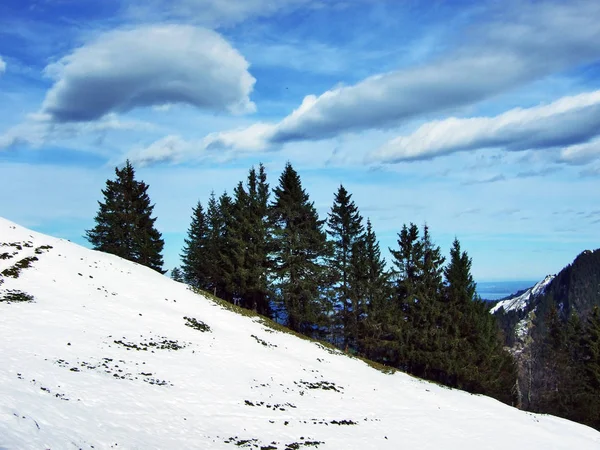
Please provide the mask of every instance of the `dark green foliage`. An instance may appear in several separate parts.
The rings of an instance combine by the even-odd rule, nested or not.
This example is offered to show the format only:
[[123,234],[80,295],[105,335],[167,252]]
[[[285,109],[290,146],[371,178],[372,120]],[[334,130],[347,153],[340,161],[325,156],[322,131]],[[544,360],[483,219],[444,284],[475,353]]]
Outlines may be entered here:
[[399,250],[391,250],[397,270],[395,308],[399,317],[396,329],[396,347],[391,346],[391,357],[394,364],[418,376],[476,393],[485,393],[508,403],[512,401],[511,389],[516,379],[516,373],[512,357],[503,348],[497,323],[485,303],[475,296],[475,285],[471,273],[471,261],[467,254],[461,251],[459,240],[455,239],[450,254],[450,260],[444,269],[440,248],[433,244],[427,226],[420,238],[417,226],[412,225],[403,227],[398,240]]
[[258,173],[253,167],[249,172],[246,187],[240,182],[234,191],[233,224],[234,268],[234,281],[238,287],[238,300],[240,305],[266,316],[271,316],[269,300],[268,274],[269,264],[268,253],[270,244],[269,199],[269,187],[264,166],[260,164]]
[[178,267],[176,267],[171,270],[171,278],[175,281],[180,282],[184,282],[184,276],[183,271]]
[[596,306],[588,317],[586,323],[581,346],[581,356],[583,371],[582,396],[584,400],[583,402],[582,421],[600,430],[600,308]]
[[397,332],[402,336],[395,357],[395,364],[418,376],[432,378],[437,369],[432,366],[432,362],[440,351],[443,335],[440,322],[440,308],[442,288],[442,266],[444,259],[439,248],[432,244],[427,227],[424,227],[424,236],[420,237],[418,227],[411,223],[409,228],[405,224],[399,234],[398,250],[390,249],[396,269],[395,274],[395,306],[397,317]]
[[559,311],[562,319],[566,320],[574,310],[582,317],[586,317],[596,306],[600,306],[600,249],[593,251],[585,250],[569,265],[559,272],[548,286],[544,296],[540,299],[538,309],[538,321],[536,325],[539,331],[544,333],[546,326],[544,321],[553,305],[560,305]]
[[207,243],[208,245],[208,228],[203,208],[201,202],[197,202],[199,203],[193,208],[191,224],[188,230],[188,234],[184,241],[184,247],[181,255],[182,263],[183,280],[187,283],[195,287],[205,289],[209,286],[208,277],[209,272],[207,268],[208,254]]
[[224,227],[224,223],[215,194],[211,192],[208,203],[206,218],[207,227],[206,246],[205,274],[206,280],[206,289],[216,295],[224,294],[222,287],[219,265],[222,231]]
[[[551,281],[544,292],[533,298],[522,311],[507,313],[501,310],[495,314],[505,333],[507,345],[515,345],[521,350],[516,354],[519,364],[519,384],[523,392],[522,407],[531,411],[553,414],[590,425],[600,430],[600,401],[597,368],[597,349],[598,329],[596,308],[600,305],[600,250],[583,252]],[[515,323],[527,317],[531,318],[531,329],[526,337],[515,341]]]
[[328,255],[326,235],[322,228],[324,221],[319,220],[316,210],[308,195],[302,187],[299,175],[288,162],[279,179],[279,185],[274,190],[274,198],[271,208],[271,218],[273,225],[273,273],[278,300],[285,306],[288,326],[296,331],[313,334],[315,326],[322,320],[321,289],[325,281],[324,260]]
[[[258,172],[251,168],[247,181],[238,183],[231,197],[225,193],[218,199],[211,194],[205,214],[200,204],[195,208],[182,257],[189,268],[190,280],[205,280],[191,283],[193,287],[208,290],[225,306],[249,315],[251,310],[270,316],[270,306],[275,304],[275,317],[290,327],[292,333],[323,338],[352,354],[368,357],[376,362],[369,362],[387,373],[391,367],[403,369],[415,375],[472,392],[488,394],[508,403],[513,401],[512,388],[517,378],[512,357],[503,349],[498,326],[487,305],[476,297],[470,259],[455,239],[447,266],[439,247],[434,245],[427,225],[421,232],[416,225],[404,226],[398,236],[398,249],[391,249],[395,271],[388,273],[370,220],[363,228],[362,218],[350,195],[342,185],[338,188],[328,219],[329,243],[315,208],[302,186],[299,176],[288,162],[280,177],[271,204],[263,165]],[[267,342],[255,337],[260,344],[270,346]],[[282,327],[267,321],[270,327]]]
[[364,239],[360,241],[360,245],[355,250],[355,257],[358,261],[356,265],[360,268],[360,275],[356,277],[358,290],[363,297],[366,310],[365,317],[359,328],[359,351],[371,359],[388,364],[392,362],[389,356],[390,350],[400,341],[397,310],[392,301],[392,287],[390,281],[390,276],[385,267],[385,262],[381,255],[380,247],[370,221],[367,219],[367,227]]
[[358,337],[358,330],[359,324],[365,312],[364,298],[361,291],[360,282],[367,270],[364,255],[365,248],[362,218],[351,196],[341,184],[334,198],[334,202],[328,217],[328,233],[332,239],[333,253],[330,265],[330,271],[331,281],[333,285],[331,300],[334,304],[335,318],[334,326],[341,330],[342,338],[340,343],[345,349],[350,345],[355,347]]
[[161,233],[157,231],[154,225],[156,218],[151,217],[154,208],[147,193],[148,187],[144,182],[135,180],[135,170],[128,160],[122,169],[115,168],[116,180],[107,180],[106,187],[102,192],[105,201],[99,202],[99,210],[95,218],[96,225],[90,230],[86,231],[86,239],[92,244],[94,249],[113,254],[149,267],[162,273],[163,260],[161,255],[164,245]]
[[577,314],[573,312],[567,321],[562,320],[559,312],[554,306],[546,316],[547,332],[543,340],[537,343],[535,347],[533,390],[534,394],[529,408],[534,411],[548,413],[574,420],[600,429],[600,335],[600,312],[596,306],[590,313],[583,324]]

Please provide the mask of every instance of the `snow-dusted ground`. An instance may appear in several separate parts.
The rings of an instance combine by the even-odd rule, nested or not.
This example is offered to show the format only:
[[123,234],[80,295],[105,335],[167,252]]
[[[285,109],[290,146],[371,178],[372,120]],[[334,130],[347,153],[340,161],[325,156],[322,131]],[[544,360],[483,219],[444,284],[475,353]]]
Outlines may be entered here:
[[[0,255],[7,253],[0,261],[0,273],[29,255],[39,258],[15,277],[1,276],[0,299],[11,289],[34,295],[34,302],[0,303],[0,449],[136,448],[141,449],[239,448],[408,449],[600,449],[600,432],[556,417],[525,413],[490,399],[430,384],[401,373],[384,374],[353,358],[265,326],[259,319],[233,313],[161,275],[139,265],[33,232],[0,218],[0,246]],[[202,331],[186,326],[185,316],[207,324],[211,331]]]
[[513,310],[520,310],[524,309],[530,300],[544,293],[546,288],[554,278],[554,275],[547,275],[544,279],[540,281],[520,295],[508,298],[497,303],[490,311],[493,314],[503,307],[506,312]]

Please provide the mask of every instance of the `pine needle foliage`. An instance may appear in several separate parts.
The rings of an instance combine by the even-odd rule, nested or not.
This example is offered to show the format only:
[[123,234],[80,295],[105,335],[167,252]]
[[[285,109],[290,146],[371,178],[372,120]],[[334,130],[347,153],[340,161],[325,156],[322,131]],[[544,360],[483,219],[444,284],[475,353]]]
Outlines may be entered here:
[[161,233],[155,228],[156,217],[152,217],[154,207],[151,203],[147,192],[148,184],[135,180],[135,171],[128,159],[123,168],[115,168],[116,179],[106,181],[106,187],[102,191],[104,199],[98,202],[99,210],[95,218],[96,225],[91,229],[86,231],[85,237],[92,245],[94,249],[113,254],[149,267],[164,274],[162,253],[164,245]]

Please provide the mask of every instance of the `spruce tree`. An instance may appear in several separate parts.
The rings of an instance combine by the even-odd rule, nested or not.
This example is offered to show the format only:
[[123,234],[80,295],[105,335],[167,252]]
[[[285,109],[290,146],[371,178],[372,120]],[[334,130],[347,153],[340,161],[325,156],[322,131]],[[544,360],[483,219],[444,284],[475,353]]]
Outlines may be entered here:
[[221,246],[221,238],[222,230],[224,226],[223,221],[217,200],[214,192],[211,192],[207,205],[206,218],[207,231],[206,252],[206,258],[205,263],[207,280],[206,281],[206,289],[214,295],[221,297],[224,293],[222,289],[222,279],[219,265]]
[[207,262],[208,251],[207,247],[208,231],[206,217],[200,200],[193,209],[191,223],[188,231],[188,235],[184,242],[184,247],[181,255],[183,275],[185,282],[193,286],[201,289],[205,289],[209,288]]
[[171,278],[175,281],[180,282],[184,282],[184,276],[183,272],[180,267],[174,267],[171,271]]
[[600,430],[600,399],[598,394],[600,393],[600,308],[596,305],[587,318],[582,341],[582,351],[581,353],[583,365],[582,377],[583,379],[581,396],[583,407],[580,414],[581,420],[585,423],[599,430]]
[[218,250],[216,257],[217,278],[220,292],[218,296],[230,302],[238,304],[240,300],[240,291],[237,276],[236,268],[238,264],[240,243],[235,224],[235,206],[231,197],[226,191],[219,197],[218,204],[219,231],[217,236],[218,242],[217,246]]
[[395,325],[397,318],[391,301],[392,291],[389,278],[390,276],[385,267],[385,262],[381,255],[380,247],[370,221],[368,218],[364,239],[360,241],[354,253],[354,258],[359,258],[364,266],[364,270],[360,285],[360,291],[364,297],[365,317],[360,325],[358,334],[359,346],[359,351],[369,358],[386,364],[390,364],[389,358],[390,348],[396,347],[400,340],[400,336]]
[[364,311],[362,294],[360,290],[360,281],[365,275],[366,269],[361,253],[365,251],[364,242],[364,228],[362,224],[362,218],[357,207],[346,189],[341,184],[334,198],[334,202],[328,215],[328,233],[332,239],[333,253],[330,264],[337,317],[336,326],[341,327],[342,345],[346,349],[349,344],[356,345],[359,318]]
[[467,253],[461,250],[459,239],[455,238],[450,253],[450,260],[444,271],[445,282],[444,297],[440,314],[440,328],[445,335],[436,363],[438,367],[439,381],[451,386],[477,393],[483,393],[510,404],[514,400],[512,392],[516,379],[516,371],[512,356],[505,351],[500,336],[500,329],[495,319],[489,312],[489,307],[476,295],[476,286],[471,273],[472,262]]
[[274,190],[274,199],[271,205],[271,215],[273,226],[273,274],[278,297],[285,308],[288,326],[292,329],[309,335],[314,334],[316,325],[322,320],[320,290],[324,277],[324,268],[323,259],[328,253],[326,235],[322,228],[324,221],[319,220],[317,212],[302,186],[299,175],[288,162],[279,179],[279,184]]
[[164,241],[154,225],[156,218],[151,218],[154,207],[151,203],[147,191],[149,186],[142,181],[135,180],[135,171],[128,159],[123,169],[115,168],[116,180],[107,180],[106,188],[102,190],[104,201],[99,201],[99,210],[95,218],[96,225],[91,229],[86,231],[86,238],[92,245],[95,250],[111,253],[146,266],[162,273],[163,259],[161,253],[164,246]]
[[271,316],[271,310],[269,300],[268,277],[268,248],[270,240],[269,209],[269,187],[264,166],[260,164],[258,173],[253,166],[250,171],[247,179],[246,188],[240,183],[234,192],[235,220],[238,241],[241,245],[238,251],[238,278],[241,289],[241,305],[266,316]]

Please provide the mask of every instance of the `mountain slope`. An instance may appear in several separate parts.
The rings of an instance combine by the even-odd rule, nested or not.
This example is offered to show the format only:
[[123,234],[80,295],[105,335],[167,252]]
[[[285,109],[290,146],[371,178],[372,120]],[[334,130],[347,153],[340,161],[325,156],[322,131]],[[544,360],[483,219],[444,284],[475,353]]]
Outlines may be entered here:
[[309,448],[354,449],[443,448],[562,448],[593,449],[600,447],[600,432],[556,417],[528,414],[486,397],[472,395],[424,382],[401,373],[385,374],[341,353],[268,327],[260,318],[236,314],[143,266],[33,232],[0,218],[0,399],[0,448],[15,449],[62,448],[260,448],[264,449]]
[[549,275],[537,283],[532,287],[519,294],[515,294],[497,302],[495,306],[489,311],[493,314],[497,312],[502,308],[505,312],[512,311],[519,311],[525,309],[529,302],[544,293],[547,287],[555,277],[554,275]]

